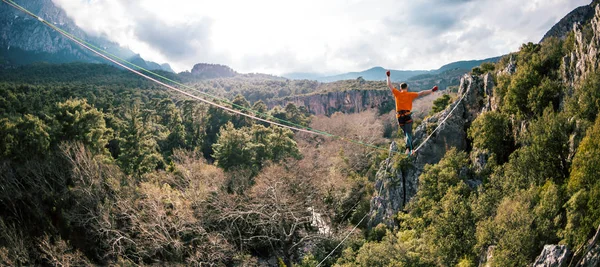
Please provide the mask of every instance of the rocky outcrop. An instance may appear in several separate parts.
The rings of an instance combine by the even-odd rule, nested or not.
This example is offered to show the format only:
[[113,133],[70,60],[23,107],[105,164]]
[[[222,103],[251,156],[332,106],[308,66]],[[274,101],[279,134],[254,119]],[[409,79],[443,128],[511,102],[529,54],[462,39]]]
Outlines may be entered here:
[[389,101],[394,101],[388,89],[384,90],[354,90],[331,92],[322,94],[304,95],[293,96],[282,99],[274,99],[265,101],[269,109],[278,106],[285,107],[288,103],[292,103],[297,106],[304,106],[311,114],[318,115],[330,115],[336,112],[351,113],[360,112],[372,108],[378,107]]
[[228,77],[232,77],[238,75],[234,70],[227,66],[218,64],[199,63],[194,65],[191,71],[192,75],[198,78],[205,79],[215,78]]
[[[467,130],[473,121],[484,109],[486,103],[490,103],[489,96],[486,92],[492,92],[494,85],[489,75],[479,76],[465,75],[461,80],[459,91],[459,96],[465,96],[462,100],[458,99],[443,111],[427,119],[417,127],[414,136],[415,147],[422,143],[409,162],[399,169],[398,163],[394,162],[393,152],[390,152],[390,157],[383,161],[377,174],[376,187],[378,191],[371,201],[371,210],[369,226],[375,226],[381,222],[393,227],[393,217],[415,196],[418,189],[418,177],[423,171],[426,164],[437,164],[449,149],[454,148],[464,151],[468,149]],[[390,151],[396,151],[396,145],[392,144]],[[476,186],[477,182],[470,183]],[[426,138],[431,134],[430,140]]]
[[404,186],[417,185],[410,183],[407,184],[401,171],[401,169],[396,167],[393,158],[394,154],[399,151],[396,142],[391,143],[389,157],[381,163],[380,168],[376,175],[377,182],[376,180],[375,188],[378,192],[376,196],[372,198],[370,205],[371,207],[371,211],[369,221],[369,227],[373,227],[382,222],[387,223],[388,226],[391,226],[391,220],[384,220],[387,218],[393,218],[396,213],[405,205],[405,199],[407,188]]
[[582,26],[577,24],[572,26],[575,38],[575,49],[568,55],[563,58],[562,78],[564,82],[572,87],[579,85],[584,80],[588,77],[590,73],[597,71],[600,61],[600,6],[596,6],[595,10],[595,14],[591,21],[592,36],[586,38]]
[[484,85],[484,98],[486,101],[483,108],[482,112],[494,111],[498,110],[498,99],[494,96],[493,89],[495,86],[494,81],[492,76],[488,74],[486,74],[483,79]]
[[599,226],[594,236],[587,242],[587,246],[583,247],[582,250],[578,250],[574,255],[568,247],[564,245],[546,245],[540,255],[536,259],[532,266],[535,267],[560,267],[564,266],[587,267],[595,267],[600,266],[600,226]]
[[599,226],[594,236],[588,243],[588,245],[585,254],[584,252],[584,257],[578,262],[577,266],[585,267],[600,266],[600,226]]
[[567,266],[572,253],[568,247],[564,245],[545,245],[543,250],[541,253],[536,259],[532,266],[535,267],[560,267]]

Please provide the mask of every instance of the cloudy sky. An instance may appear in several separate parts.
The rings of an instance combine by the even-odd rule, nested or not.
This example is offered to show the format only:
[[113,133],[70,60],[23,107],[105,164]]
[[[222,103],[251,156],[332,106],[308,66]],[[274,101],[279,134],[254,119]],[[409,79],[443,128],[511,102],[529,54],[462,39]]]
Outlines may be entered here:
[[330,74],[363,70],[376,66],[394,69],[435,69],[446,63],[461,60],[480,59],[501,55],[517,50],[523,42],[538,42],[550,27],[576,7],[589,4],[591,0],[342,0],[230,0],[226,1],[190,0],[51,0],[62,8],[79,26],[91,34],[102,35],[141,54],[143,58],[161,63],[169,62],[176,72],[188,70],[197,62],[225,64],[242,73],[255,72],[278,74],[293,72],[317,72]]

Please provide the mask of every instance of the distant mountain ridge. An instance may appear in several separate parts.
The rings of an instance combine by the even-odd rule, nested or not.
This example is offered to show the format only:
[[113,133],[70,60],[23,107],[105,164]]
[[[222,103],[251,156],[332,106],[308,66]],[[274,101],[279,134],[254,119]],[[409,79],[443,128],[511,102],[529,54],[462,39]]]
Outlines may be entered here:
[[[25,65],[37,62],[60,63],[76,62],[93,63],[105,63],[107,62],[76,44],[22,12],[9,6],[5,2],[0,2],[0,66],[7,67]],[[121,58],[126,59],[143,68],[155,70],[173,71],[168,64],[159,64],[145,60],[134,52],[102,37],[97,37],[89,35],[80,28],[67,16],[65,11],[57,6],[50,0],[39,0],[33,1],[15,0],[16,3],[77,37],[104,49],[108,52]]]
[[[359,76],[366,80],[372,81],[376,81],[385,79],[385,68],[379,66],[358,72],[352,72],[329,76],[323,76],[316,73],[294,73],[284,74],[283,77],[300,80],[304,79],[315,80],[322,82],[331,82],[343,80],[357,79]],[[489,62],[496,63],[501,57],[486,58],[488,59],[478,60],[458,61],[447,64],[435,70],[391,70],[392,81],[398,82],[399,81],[406,81],[416,76],[427,74],[440,74],[447,71],[457,69],[465,70],[465,73],[469,71],[474,67],[478,66],[485,62]]]

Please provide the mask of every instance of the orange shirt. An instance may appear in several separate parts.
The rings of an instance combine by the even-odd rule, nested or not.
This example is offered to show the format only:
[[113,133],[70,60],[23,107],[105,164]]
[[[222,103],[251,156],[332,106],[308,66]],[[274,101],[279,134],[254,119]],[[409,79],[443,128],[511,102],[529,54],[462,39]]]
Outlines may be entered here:
[[396,105],[396,111],[405,110],[412,110],[412,103],[414,99],[418,97],[418,93],[414,92],[403,92],[395,88],[394,87],[392,91],[394,96]]

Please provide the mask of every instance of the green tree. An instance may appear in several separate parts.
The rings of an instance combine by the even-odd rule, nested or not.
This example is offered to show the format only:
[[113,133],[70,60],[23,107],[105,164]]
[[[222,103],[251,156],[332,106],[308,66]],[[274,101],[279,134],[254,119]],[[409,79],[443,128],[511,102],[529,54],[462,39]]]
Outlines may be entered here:
[[29,114],[23,116],[6,118],[0,119],[0,152],[3,158],[4,157],[23,160],[42,156],[47,153],[50,146],[51,139],[49,133],[49,128],[41,119]]
[[515,114],[522,118],[527,117],[530,113],[528,102],[528,96],[530,91],[540,83],[542,77],[536,67],[541,64],[540,61],[539,56],[533,55],[531,61],[527,61],[518,66],[517,71],[511,79],[510,85],[508,87],[504,99],[504,103],[503,110],[511,114]]
[[505,197],[498,207],[497,214],[494,218],[492,231],[496,246],[492,263],[495,266],[525,266],[531,263],[537,251],[536,233],[532,227],[532,223],[535,218],[531,211],[532,199],[532,195],[531,191],[525,191],[514,196],[509,196]]
[[167,136],[158,142],[164,155],[167,157],[171,155],[173,150],[179,148],[186,148],[186,133],[181,114],[171,99],[165,99],[160,101],[156,110],[158,116],[160,117],[159,122],[163,127],[164,129],[160,135]]
[[569,173],[569,134],[571,126],[566,117],[562,114],[558,114],[553,112],[551,107],[548,107],[540,118],[532,122],[522,141],[522,147],[511,154],[509,161],[505,169],[505,178],[506,188],[512,188],[511,190],[519,188],[523,189],[528,188],[532,183],[541,187],[549,178],[557,184],[562,184]]
[[471,211],[470,202],[469,198],[471,190],[463,181],[455,186],[451,187],[441,200],[439,206],[430,211],[433,214],[431,224],[425,229],[424,234],[432,250],[439,265],[455,265],[463,258],[475,258],[472,247],[476,244],[475,235],[475,226],[474,217]]
[[288,129],[274,126],[268,127],[256,124],[251,127],[235,128],[232,123],[228,123],[221,131],[218,141],[213,147],[215,152],[214,157],[217,161],[217,165],[227,171],[238,169],[249,169],[256,173],[263,167],[263,163],[267,161],[271,161],[276,163],[288,157],[296,158],[300,158],[300,154],[296,143],[293,139],[293,133]]
[[435,100],[434,100],[432,109],[430,113],[430,115],[432,115],[439,112],[443,110],[449,105],[451,97],[447,94],[445,94]]
[[573,160],[570,176],[567,183],[568,194],[570,198],[567,204],[567,217],[568,223],[565,232],[565,239],[570,243],[578,246],[586,242],[589,236],[600,224],[600,181],[597,176],[600,172],[600,138],[600,117],[591,129],[589,129],[584,139],[583,139]]
[[86,99],[71,99],[57,104],[55,117],[60,126],[58,133],[61,141],[80,141],[90,149],[93,153],[103,153],[108,142],[110,131],[106,126],[103,113],[87,103]]
[[284,109],[278,106],[274,107],[270,112],[271,116],[284,121],[291,122],[291,123],[282,122],[283,124],[292,125],[299,125],[308,126],[310,123],[310,115],[306,109],[299,108],[292,103],[288,103]]
[[212,159],[214,153],[213,149],[213,145],[217,142],[219,132],[222,127],[232,120],[232,116],[229,112],[217,107],[209,106],[207,113],[207,120],[205,126],[204,139],[202,143],[202,151],[205,158]]
[[205,128],[207,113],[207,109],[203,106],[197,105],[197,102],[189,100],[185,100],[182,105],[182,121],[185,128],[186,146],[193,150],[202,146],[203,139],[205,132]]
[[434,218],[427,216],[431,210],[439,208],[438,204],[450,189],[461,184],[466,177],[461,177],[460,173],[463,168],[468,167],[468,158],[465,152],[459,152],[455,149],[451,149],[446,154],[442,160],[437,165],[426,165],[424,171],[419,178],[419,189],[413,201],[408,205],[412,216],[416,218],[423,218],[428,225]]
[[544,109],[550,106],[556,111],[558,111],[562,92],[564,91],[564,87],[560,81],[551,81],[548,77],[544,77],[541,82],[539,86],[537,86],[529,92],[528,99],[528,105],[529,109],[537,116],[542,115]]
[[[233,108],[242,112],[246,114],[249,114],[250,104],[244,97],[242,94],[236,96],[232,102],[234,104]],[[233,114],[235,115],[232,115],[232,122],[235,127],[235,128],[239,128],[243,127],[250,126],[254,123],[252,119],[248,118],[248,117],[237,114]]]
[[495,70],[495,64],[494,64],[490,62],[485,62],[480,65],[480,67],[482,72],[485,73],[490,72],[494,72]]
[[151,131],[153,123],[148,116],[144,116],[140,109],[138,104],[134,104],[125,114],[126,129],[122,133],[120,144],[120,152],[118,156],[117,161],[125,173],[139,175],[152,171],[164,164],[163,159],[159,151],[159,147]]
[[253,106],[252,105],[252,110],[254,110],[264,114],[264,113],[268,112],[268,108],[266,104],[261,100],[260,100],[256,102],[255,102]]
[[288,103],[285,108],[286,116],[287,120],[295,124],[299,125],[308,126],[310,122],[309,114],[305,113],[302,112],[302,110],[292,103]]
[[415,198],[408,207],[411,217],[423,221],[425,227],[423,231],[431,252],[435,257],[439,265],[456,265],[463,257],[474,258],[472,247],[476,244],[475,235],[475,223],[470,204],[470,198],[472,191],[465,182],[467,177],[461,175],[462,170],[468,167],[468,159],[465,153],[450,149],[438,164],[432,166],[428,165],[423,173],[419,178],[420,187]]
[[[256,111],[256,113],[255,115],[260,118],[266,119],[270,119],[267,113],[268,113],[268,107],[262,100],[258,100],[260,101],[255,102],[253,106],[252,105],[252,110]],[[266,122],[260,121],[255,122],[264,126],[269,126],[270,124]]]
[[475,66],[477,67],[472,68],[471,73],[473,75],[481,75],[485,73],[479,66]]
[[567,111],[571,114],[573,114],[580,118],[584,119],[591,123],[595,121],[598,113],[600,110],[600,73],[594,72],[589,75],[579,86],[576,86],[572,97],[567,104]]
[[473,145],[474,147],[483,149],[495,154],[499,164],[507,161],[509,156],[514,150],[514,141],[512,135],[511,125],[508,117],[500,112],[493,111],[482,114],[475,119],[468,131],[468,135],[473,141]]
[[255,151],[253,151],[253,145],[250,141],[250,136],[245,129],[236,129],[230,121],[221,130],[218,137],[218,141],[213,146],[214,153],[213,156],[216,161],[216,165],[226,171],[230,171],[239,168],[252,168],[254,163]]

